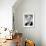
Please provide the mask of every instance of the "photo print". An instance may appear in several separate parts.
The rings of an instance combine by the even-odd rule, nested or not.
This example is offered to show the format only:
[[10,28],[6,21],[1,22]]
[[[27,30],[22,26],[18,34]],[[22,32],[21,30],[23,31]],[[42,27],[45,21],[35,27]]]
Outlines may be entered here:
[[32,14],[25,14],[24,17],[24,27],[33,27],[34,25],[34,15]]

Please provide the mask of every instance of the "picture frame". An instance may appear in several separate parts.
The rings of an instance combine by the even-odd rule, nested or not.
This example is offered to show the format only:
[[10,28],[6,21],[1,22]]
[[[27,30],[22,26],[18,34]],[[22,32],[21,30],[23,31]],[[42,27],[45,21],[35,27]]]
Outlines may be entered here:
[[26,27],[34,27],[34,13],[27,13],[23,14],[23,26]]

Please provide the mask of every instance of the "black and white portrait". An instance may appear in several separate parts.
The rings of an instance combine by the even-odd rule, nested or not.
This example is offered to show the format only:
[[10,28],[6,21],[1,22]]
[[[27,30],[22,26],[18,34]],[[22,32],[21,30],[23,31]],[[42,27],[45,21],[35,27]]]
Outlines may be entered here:
[[34,15],[32,14],[25,14],[24,17],[24,27],[32,27],[34,24]]

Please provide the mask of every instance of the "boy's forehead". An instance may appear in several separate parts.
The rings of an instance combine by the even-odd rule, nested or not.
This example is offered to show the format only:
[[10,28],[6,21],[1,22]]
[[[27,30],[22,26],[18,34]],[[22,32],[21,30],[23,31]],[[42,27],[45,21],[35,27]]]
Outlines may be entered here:
[[33,17],[33,15],[25,15],[26,19],[28,17]]

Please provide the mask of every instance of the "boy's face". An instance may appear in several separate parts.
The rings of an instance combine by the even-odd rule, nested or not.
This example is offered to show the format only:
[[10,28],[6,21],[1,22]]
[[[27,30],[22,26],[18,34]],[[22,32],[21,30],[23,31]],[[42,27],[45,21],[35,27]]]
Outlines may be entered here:
[[32,16],[31,15],[27,15],[26,19],[28,22],[32,20]]

